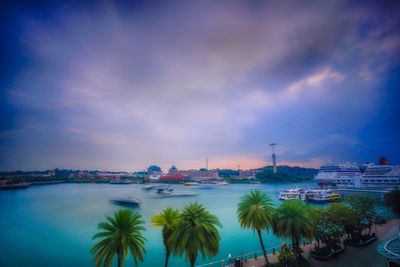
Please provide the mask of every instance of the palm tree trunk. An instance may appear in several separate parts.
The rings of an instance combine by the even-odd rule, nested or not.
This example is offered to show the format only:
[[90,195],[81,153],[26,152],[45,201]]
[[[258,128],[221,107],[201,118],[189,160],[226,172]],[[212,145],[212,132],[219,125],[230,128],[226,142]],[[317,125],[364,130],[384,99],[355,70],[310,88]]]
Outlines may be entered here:
[[123,256],[120,250],[118,253],[118,267],[123,267]]
[[190,260],[191,267],[195,267],[196,257],[192,258]]
[[258,236],[259,238],[263,253],[267,267],[269,264],[269,263],[266,251],[262,238],[261,234],[261,230],[259,229],[257,229]]
[[166,252],[165,265],[163,266],[168,267],[168,263],[170,255],[170,252],[167,248]]

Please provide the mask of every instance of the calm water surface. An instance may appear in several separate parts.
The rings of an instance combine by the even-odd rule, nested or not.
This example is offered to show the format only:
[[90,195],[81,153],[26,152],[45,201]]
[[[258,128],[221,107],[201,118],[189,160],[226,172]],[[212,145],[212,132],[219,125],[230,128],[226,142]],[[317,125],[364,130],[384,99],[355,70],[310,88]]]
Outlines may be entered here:
[[[146,222],[146,233],[145,231],[147,253],[144,262],[140,266],[150,267],[155,266],[163,266],[164,254],[160,229],[151,227],[150,222],[151,217],[166,207],[182,208],[186,203],[196,201],[205,205],[210,212],[218,216],[223,226],[220,230],[221,238],[220,254],[212,259],[203,259],[199,257],[197,264],[225,258],[230,254],[239,255],[244,252],[259,250],[259,243],[256,235],[250,230],[244,230],[240,228],[236,215],[236,206],[241,196],[255,188],[259,188],[266,192],[279,204],[278,195],[281,190],[294,187],[294,184],[271,185],[232,185],[220,187],[216,189],[201,189],[194,187],[187,187],[180,185],[173,185],[174,192],[185,192],[190,191],[200,194],[193,197],[158,198],[154,191],[141,191],[142,185],[81,184],[59,184],[57,185],[35,186],[25,190],[5,191],[0,191],[0,266],[94,266],[92,260],[90,249],[95,242],[91,239],[97,229],[97,224],[105,219],[105,215],[109,215],[121,207],[114,204],[108,200],[116,197],[135,196],[141,199],[142,203],[140,208],[135,208],[144,218]],[[264,238],[268,247],[277,246],[282,242],[270,233],[265,233]],[[171,266],[185,266],[189,264],[179,258],[171,258]],[[131,257],[125,266],[133,266],[133,261]],[[302,187],[314,187],[314,184],[303,184]]]

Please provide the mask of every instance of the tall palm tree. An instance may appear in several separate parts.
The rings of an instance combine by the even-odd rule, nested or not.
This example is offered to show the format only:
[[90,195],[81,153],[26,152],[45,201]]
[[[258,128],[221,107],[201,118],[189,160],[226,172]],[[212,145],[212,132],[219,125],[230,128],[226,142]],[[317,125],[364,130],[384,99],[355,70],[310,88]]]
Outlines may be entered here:
[[165,267],[167,267],[170,255],[171,252],[173,248],[173,244],[172,244],[170,239],[173,233],[176,231],[178,223],[180,216],[180,211],[176,209],[170,208],[165,208],[162,212],[152,217],[151,221],[153,226],[158,227],[162,227],[162,232],[163,242],[165,247],[166,253],[165,263]]
[[263,241],[261,233],[262,230],[268,230],[271,226],[273,211],[274,213],[273,203],[270,197],[266,194],[260,190],[252,190],[250,193],[242,197],[240,202],[238,205],[237,214],[241,227],[244,228],[251,229],[257,232],[267,266],[269,263],[265,247]]
[[194,266],[198,255],[200,254],[204,257],[210,257],[215,256],[219,251],[220,243],[220,237],[217,226],[222,227],[221,223],[216,216],[208,212],[203,205],[199,204],[197,203],[190,203],[185,206],[181,212],[180,218],[176,230],[170,240],[174,247],[173,249],[173,253],[180,256],[184,255],[185,258],[190,261],[191,267]]
[[112,217],[107,215],[106,222],[102,222],[98,224],[98,228],[100,231],[93,236],[93,239],[101,238],[101,240],[92,247],[91,251],[94,255],[94,260],[97,267],[103,266],[107,267],[111,266],[115,253],[118,258],[118,267],[122,267],[124,259],[127,258],[130,251],[133,256],[136,267],[138,264],[138,260],[143,261],[143,257],[146,252],[144,245],[146,240],[143,236],[142,233],[145,229],[143,225],[144,223],[140,214],[128,209],[122,209],[114,213]]
[[310,208],[306,205],[300,200],[287,200],[280,205],[275,211],[273,219],[273,228],[274,232],[277,236],[287,238],[291,238],[294,252],[296,252],[298,257],[302,256],[299,246],[301,238],[313,238],[315,226],[314,221],[314,217]]

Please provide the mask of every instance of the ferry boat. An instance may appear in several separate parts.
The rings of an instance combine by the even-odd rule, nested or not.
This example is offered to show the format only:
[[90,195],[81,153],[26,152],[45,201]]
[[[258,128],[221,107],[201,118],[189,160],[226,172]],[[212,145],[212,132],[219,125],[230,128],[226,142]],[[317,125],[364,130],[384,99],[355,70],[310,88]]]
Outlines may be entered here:
[[387,187],[389,188],[400,185],[400,165],[379,165],[369,164],[365,171],[362,175],[361,182],[364,187]]
[[320,186],[327,185],[333,185],[351,187],[361,187],[361,172],[359,168],[356,164],[352,163],[346,163],[344,164],[330,164],[322,165],[319,170],[318,174],[313,178]]
[[279,200],[286,200],[299,199],[304,200],[305,198],[305,190],[301,188],[294,188],[296,189],[291,189],[285,190],[281,192],[280,192],[279,196]]
[[340,201],[341,199],[341,194],[334,192],[329,189],[323,189],[319,190],[307,190],[305,194],[305,199],[308,201],[318,203],[323,203]]

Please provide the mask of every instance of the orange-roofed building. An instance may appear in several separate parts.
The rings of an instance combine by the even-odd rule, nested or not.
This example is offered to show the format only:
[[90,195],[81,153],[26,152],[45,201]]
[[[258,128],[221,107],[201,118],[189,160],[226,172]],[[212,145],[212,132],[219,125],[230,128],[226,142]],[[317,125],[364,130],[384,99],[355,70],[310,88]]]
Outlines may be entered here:
[[186,177],[178,173],[174,174],[170,174],[164,175],[159,178],[159,182],[176,183],[180,183],[184,181],[185,178]]

